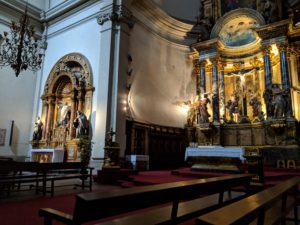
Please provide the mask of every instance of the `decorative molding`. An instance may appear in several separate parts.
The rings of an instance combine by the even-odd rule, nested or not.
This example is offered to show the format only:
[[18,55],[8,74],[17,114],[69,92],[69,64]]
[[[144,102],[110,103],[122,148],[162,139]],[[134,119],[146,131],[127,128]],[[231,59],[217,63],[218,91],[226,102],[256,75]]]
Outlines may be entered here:
[[131,12],[128,8],[123,5],[112,4],[111,6],[100,11],[100,15],[98,16],[97,21],[99,25],[102,25],[109,20],[115,23],[119,24],[123,22],[127,24],[129,28],[133,28],[134,24],[133,16]]
[[271,24],[270,24],[260,27],[256,29],[255,30],[259,37],[263,40],[267,40],[280,37],[284,37],[287,36],[288,32],[289,22],[291,21],[287,20],[284,20],[279,22]]
[[51,22],[49,21],[56,20],[60,20],[66,17],[79,11],[83,8],[93,4],[98,1],[96,0],[66,0],[45,12],[42,12],[40,16],[42,21]]
[[168,15],[156,5],[153,1],[145,0],[134,0],[132,4],[132,8],[131,9],[136,22],[158,36],[170,42],[173,42],[174,44],[185,45],[185,46],[190,45],[196,42],[196,38],[188,37],[187,33],[191,31],[194,25],[179,21]]
[[71,81],[72,81],[73,86],[78,90],[82,88],[82,85],[84,85],[85,89],[93,89],[92,85],[93,81],[91,72],[91,68],[89,64],[87,59],[82,55],[78,53],[73,53],[66,55],[59,60],[58,61],[52,69],[47,79],[46,83],[44,87],[44,92],[43,96],[47,96],[51,95],[53,89],[53,85],[57,82],[55,82],[61,75],[65,75],[69,76]]
[[[16,12],[23,14],[26,6],[26,2],[25,1],[9,0],[11,1],[4,0],[0,0],[0,7],[5,9],[5,7]],[[40,14],[42,10],[30,4],[30,1],[27,6],[27,14],[30,19],[40,22]]]

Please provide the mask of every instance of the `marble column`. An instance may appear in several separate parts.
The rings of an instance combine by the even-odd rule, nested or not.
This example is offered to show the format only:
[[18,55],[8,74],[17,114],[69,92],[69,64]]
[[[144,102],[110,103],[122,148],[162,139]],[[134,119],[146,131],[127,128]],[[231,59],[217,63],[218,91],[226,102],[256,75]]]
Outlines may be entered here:
[[218,79],[218,67],[217,62],[216,60],[212,60],[212,96],[213,114],[213,122],[215,123],[219,123],[219,95],[218,86],[219,88]]
[[200,84],[199,88],[200,92],[200,95],[203,95],[206,91],[206,76],[205,71],[206,61],[202,60],[204,61],[199,61],[200,67],[200,80],[199,84]]
[[264,63],[264,70],[265,84],[264,99],[266,107],[266,113],[268,118],[272,117],[273,116],[272,103],[272,70],[271,66],[270,53],[271,47],[269,46],[265,48],[264,49],[264,57],[263,55]]
[[263,55],[264,63],[264,68],[265,84],[265,89],[271,89],[272,87],[272,70],[271,66],[270,53],[271,47],[269,46],[264,49],[264,57]]
[[223,122],[225,121],[225,104],[226,106],[225,97],[225,93],[224,76],[224,67],[227,65],[223,62],[219,62],[219,99],[220,115],[220,119],[224,121]]
[[280,54],[280,63],[281,75],[282,85],[283,91],[284,89],[286,103],[285,116],[289,118],[290,117],[292,117],[291,95],[290,92],[290,81],[289,77],[287,59],[287,55],[286,51],[287,51],[286,45],[281,45],[279,46]]

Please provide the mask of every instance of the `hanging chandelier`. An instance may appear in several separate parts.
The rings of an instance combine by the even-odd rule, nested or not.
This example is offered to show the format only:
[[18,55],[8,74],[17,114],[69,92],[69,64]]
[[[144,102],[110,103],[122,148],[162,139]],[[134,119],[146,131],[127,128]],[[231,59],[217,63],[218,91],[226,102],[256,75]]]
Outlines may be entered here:
[[38,41],[35,35],[35,30],[33,26],[29,24],[29,19],[27,13],[27,5],[26,3],[25,11],[18,23],[12,21],[10,28],[10,36],[7,32],[3,32],[3,35],[0,34],[0,66],[10,66],[15,72],[17,78],[21,71],[29,69],[29,70],[36,71],[40,69],[42,61],[43,55],[42,49],[45,49],[45,45]]

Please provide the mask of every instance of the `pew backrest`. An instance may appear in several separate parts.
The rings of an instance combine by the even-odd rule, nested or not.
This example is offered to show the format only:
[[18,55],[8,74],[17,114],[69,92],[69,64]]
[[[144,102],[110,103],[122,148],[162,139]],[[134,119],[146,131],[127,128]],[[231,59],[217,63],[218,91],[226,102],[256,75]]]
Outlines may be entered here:
[[249,174],[240,174],[238,175],[234,175],[218,177],[203,179],[199,179],[161,184],[115,190],[104,194],[99,192],[78,194],[76,197],[76,202],[73,214],[73,218],[74,224],[78,224],[111,216],[113,216],[143,208],[170,202],[173,206],[172,213],[176,217],[179,202],[180,200],[194,199],[207,194],[220,193],[219,203],[222,202],[224,192],[229,190],[233,187],[243,185],[248,186],[253,175]]
[[293,191],[293,205],[296,205],[296,200],[298,188],[300,181],[300,177],[293,177],[293,178],[266,189],[262,191],[238,201],[226,206],[206,214],[196,219],[196,224],[199,225],[220,225],[218,224],[227,225],[231,224],[240,225],[250,224],[249,223],[256,219],[259,221],[258,224],[264,224],[264,220],[267,210],[271,209],[278,201],[281,205],[281,209],[278,211],[279,215],[273,215],[273,220],[277,219],[280,220],[284,219],[286,213],[286,207],[287,197],[290,192]]

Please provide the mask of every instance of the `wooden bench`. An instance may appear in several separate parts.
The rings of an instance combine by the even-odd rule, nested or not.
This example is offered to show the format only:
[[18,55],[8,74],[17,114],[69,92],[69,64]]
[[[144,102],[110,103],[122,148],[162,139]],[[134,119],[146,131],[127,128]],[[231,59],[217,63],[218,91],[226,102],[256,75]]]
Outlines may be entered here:
[[[102,219],[107,217],[114,216],[153,206],[159,206],[162,204],[169,203],[169,206],[163,210],[163,214],[168,215],[160,219],[165,220],[176,220],[179,214],[181,219],[188,215],[190,216],[194,213],[185,210],[182,206],[181,201],[195,199],[202,197],[205,195],[218,193],[217,201],[211,204],[211,209],[215,206],[223,202],[223,194],[233,187],[241,185],[249,185],[252,175],[248,174],[238,174],[240,175],[235,175],[203,179],[199,179],[161,184],[117,190],[106,193],[85,193],[77,195],[73,215],[68,214],[49,208],[44,208],[39,210],[39,215],[44,217],[44,225],[51,225],[54,219],[66,224],[74,224],[78,225],[90,221]],[[202,200],[192,202],[194,206],[202,203]]]
[[[80,171],[76,173],[72,173],[70,174],[68,173],[64,174],[62,173],[49,176],[49,174],[46,178],[46,180],[51,182],[50,189],[50,193],[52,198],[54,195],[55,181],[62,180],[72,179],[76,179],[77,178],[81,180],[81,184],[80,186],[83,191],[86,188],[84,187],[88,187],[91,192],[92,190],[92,183],[93,181],[92,172],[94,168],[90,167],[85,168],[87,169],[86,173]],[[88,180],[88,184],[86,186],[85,181]]]
[[[86,186],[92,191],[92,172],[93,168],[87,167],[83,164],[79,162],[53,163],[24,162],[6,161],[2,161],[0,165],[0,186],[2,186],[4,192],[6,189],[8,196],[15,184],[18,184],[18,190],[22,183],[35,183],[34,187],[35,187],[37,194],[41,189],[44,196],[48,192],[50,192],[52,197],[54,194],[55,181],[59,180],[72,179],[78,178],[81,179],[81,187],[83,190]],[[71,169],[77,172],[69,174],[65,174],[61,172]],[[47,183],[49,181],[51,182],[50,191],[47,191]],[[85,183],[86,180],[90,180],[87,186]],[[26,174],[22,174],[25,172],[30,172]],[[40,187],[40,182],[42,184]]]
[[284,223],[286,219],[286,215],[294,208],[294,220],[297,225],[298,218],[297,207],[296,203],[298,188],[300,181],[300,177],[294,177],[283,182],[236,202],[206,214],[196,219],[196,225],[226,225],[233,224],[237,225],[256,224],[260,225],[267,224],[277,224],[280,222]]

